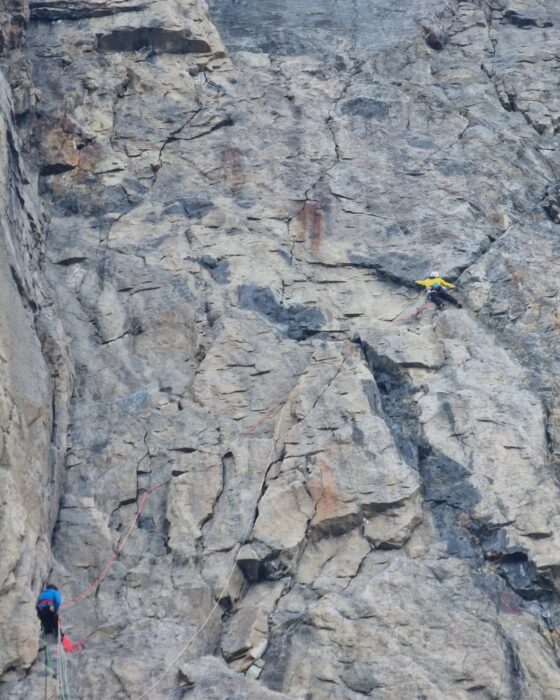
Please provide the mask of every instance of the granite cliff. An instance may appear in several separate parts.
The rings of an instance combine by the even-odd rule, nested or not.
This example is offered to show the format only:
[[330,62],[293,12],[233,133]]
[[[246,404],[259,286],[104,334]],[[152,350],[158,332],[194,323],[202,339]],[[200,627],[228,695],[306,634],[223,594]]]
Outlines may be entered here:
[[[85,652],[67,657],[68,697],[78,700],[141,698],[358,700],[553,699],[560,697],[560,406],[559,396],[560,139],[560,9],[554,0],[285,0],[4,0],[0,5],[0,291],[0,446],[2,467],[0,593],[0,698],[57,698],[61,687],[46,671],[33,601],[48,575],[69,602],[88,589],[133,525],[125,544],[98,588],[62,615],[65,628],[87,642]],[[418,317],[392,322],[417,291],[414,281],[435,269],[457,283],[464,308],[424,309]]]

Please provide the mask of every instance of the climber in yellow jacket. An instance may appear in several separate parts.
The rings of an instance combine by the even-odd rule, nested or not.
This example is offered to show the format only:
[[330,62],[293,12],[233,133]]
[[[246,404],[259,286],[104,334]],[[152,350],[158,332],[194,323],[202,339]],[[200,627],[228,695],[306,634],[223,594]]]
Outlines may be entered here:
[[444,302],[446,301],[462,309],[462,304],[446,291],[445,288],[451,289],[455,289],[455,285],[451,284],[441,277],[440,277],[438,272],[435,271],[431,273],[429,278],[416,281],[416,284],[423,286],[427,288],[427,296],[428,300],[435,304],[438,309],[440,310],[444,308]]

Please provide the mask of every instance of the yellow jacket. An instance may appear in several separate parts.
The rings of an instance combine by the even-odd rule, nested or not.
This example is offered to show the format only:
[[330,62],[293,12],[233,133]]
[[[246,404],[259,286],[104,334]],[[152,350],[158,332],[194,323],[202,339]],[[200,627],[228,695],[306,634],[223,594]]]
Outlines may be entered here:
[[427,287],[432,287],[435,283],[448,288],[454,289],[456,285],[446,282],[441,276],[436,278],[430,278],[422,280],[416,281],[415,283],[422,286]]

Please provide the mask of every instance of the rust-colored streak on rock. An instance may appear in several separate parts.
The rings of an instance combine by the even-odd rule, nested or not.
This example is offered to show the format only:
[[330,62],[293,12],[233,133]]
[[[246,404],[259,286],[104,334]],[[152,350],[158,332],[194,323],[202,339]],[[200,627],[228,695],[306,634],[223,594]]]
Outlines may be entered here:
[[58,174],[69,170],[78,169],[86,171],[94,170],[96,151],[95,143],[91,137],[87,137],[77,125],[64,114],[51,128],[40,126],[36,131],[35,136],[40,147],[41,161],[41,174],[46,175]]
[[320,210],[316,204],[314,207],[312,222],[311,233],[311,247],[314,252],[318,252],[320,248],[322,228],[322,214]]
[[499,606],[501,610],[509,614],[519,615],[520,611],[519,607],[516,603],[511,592],[504,591],[500,594],[499,601]]
[[321,209],[317,201],[310,201],[305,203],[297,217],[299,223],[306,240],[309,244],[312,251],[317,253],[320,249],[322,230],[322,221],[323,217]]
[[518,318],[524,314],[527,310],[527,295],[524,286],[524,279],[520,269],[507,261],[504,266],[510,276],[510,283],[509,317],[513,319]]
[[320,522],[336,515],[336,511],[338,500],[335,490],[333,469],[328,463],[323,460],[317,460],[317,464],[319,468],[320,483],[315,482],[311,488],[311,495],[316,501],[316,509],[313,521]]
[[60,128],[56,128],[47,132],[42,142],[42,151],[46,161],[46,164],[51,166],[58,165],[65,165],[73,168],[77,166],[80,158],[80,154],[73,138]]
[[222,165],[225,179],[227,183],[233,190],[237,189],[245,183],[246,179],[244,171],[241,153],[239,149],[232,147],[227,147],[222,152]]

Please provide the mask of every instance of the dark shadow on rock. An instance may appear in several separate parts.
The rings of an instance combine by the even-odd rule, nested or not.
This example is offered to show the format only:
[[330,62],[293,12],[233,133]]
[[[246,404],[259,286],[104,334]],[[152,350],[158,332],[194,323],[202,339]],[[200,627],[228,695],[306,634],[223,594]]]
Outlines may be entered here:
[[[352,265],[361,268],[371,270],[372,275],[383,281],[414,287],[414,280],[418,279],[424,275],[430,264],[428,259],[423,260],[415,256],[407,257],[405,253],[399,256],[389,255],[375,255],[375,259],[349,252],[348,259]],[[401,226],[394,231],[392,226],[388,226],[386,232],[387,237],[391,237],[393,233],[400,236],[407,235],[407,231]]]
[[[399,365],[380,355],[366,342],[359,338],[355,341],[361,346],[369,368],[375,380],[374,387],[368,387],[366,394],[370,399],[373,410],[377,412],[379,404],[401,455],[410,466],[418,470],[421,477],[424,500],[430,504],[435,524],[442,538],[446,542],[449,555],[469,559],[475,556],[475,550],[469,534],[457,522],[460,513],[470,513],[481,498],[468,479],[470,473],[467,467],[453,460],[429,444],[424,435],[419,416],[418,407],[412,397],[416,390],[408,381]],[[482,556],[479,551],[477,555],[482,561]]]
[[248,284],[238,287],[238,294],[240,307],[259,312],[272,323],[285,327],[287,336],[291,339],[301,341],[321,332],[321,327],[325,322],[325,318],[319,309],[298,304],[284,305],[277,302],[270,288],[259,287],[252,284]]
[[506,22],[523,29],[529,29],[535,27],[544,28],[553,26],[553,22],[548,18],[539,16],[532,13],[520,13],[514,10],[507,10],[503,16]]
[[445,46],[445,38],[432,30],[425,29],[425,34],[424,38],[427,45],[434,50],[439,52],[443,50]]
[[214,208],[213,202],[206,198],[195,195],[190,195],[179,199],[166,202],[164,212],[166,214],[179,214],[191,219],[199,220],[207,213]]
[[200,264],[208,271],[214,281],[220,284],[226,284],[230,281],[229,270],[229,263],[225,260],[218,260],[208,255],[204,255],[199,260]]
[[[396,444],[407,463],[418,469],[421,479],[424,502],[429,505],[435,527],[446,545],[448,556],[471,561],[479,570],[485,563],[490,566],[485,569],[487,575],[476,579],[477,585],[500,604],[500,597],[505,589],[492,585],[493,574],[497,574],[515,599],[518,610],[526,609],[544,619],[556,617],[560,598],[552,581],[544,575],[520,548],[512,549],[508,545],[503,523],[497,524],[474,519],[472,514],[480,500],[480,494],[469,481],[470,472],[469,465],[458,463],[428,443],[419,420],[417,404],[411,396],[415,391],[400,366],[375,352],[366,341],[357,338],[374,379],[366,394],[372,396],[370,403],[376,413],[379,402]],[[538,601],[541,607],[536,613],[522,601]],[[450,407],[445,407],[450,423],[454,422]]]
[[120,29],[116,29],[106,34],[97,34],[96,39],[96,49],[101,52],[131,52],[143,50],[150,50],[155,53],[189,54],[210,53],[211,49],[210,45],[204,40],[192,37],[189,31],[181,30],[174,30],[158,27],[128,27]]
[[140,11],[149,6],[150,2],[137,2],[133,0],[127,2],[95,4],[82,0],[29,0],[30,19],[48,22],[55,22],[61,20],[74,20],[113,15],[120,13]]
[[359,97],[346,102],[341,106],[341,111],[343,115],[359,116],[368,119],[384,120],[389,114],[389,106],[384,102],[369,98]]
[[315,638],[314,630],[311,626],[303,624],[303,618],[300,614],[282,619],[272,626],[268,647],[263,657],[265,664],[259,680],[269,689],[281,692],[284,685],[284,678],[287,671],[292,654],[292,638],[297,630],[298,636],[298,644],[311,648],[318,642]]

